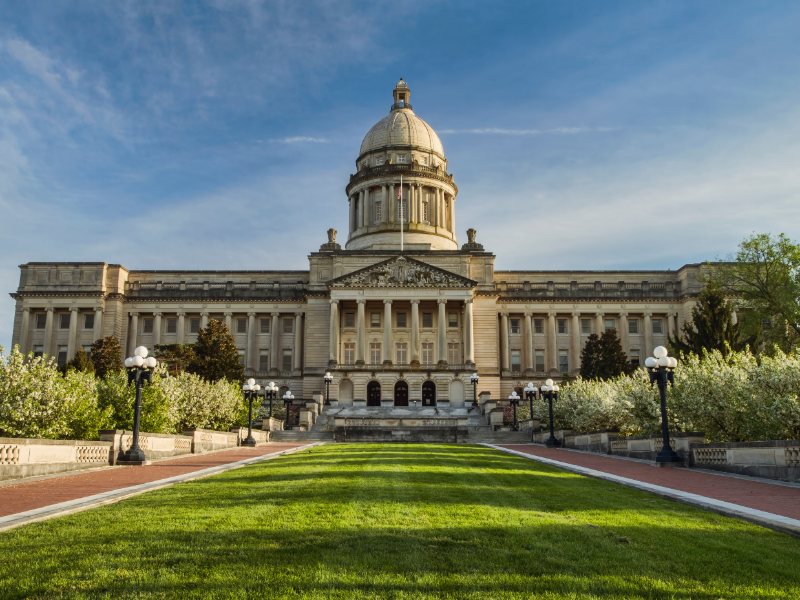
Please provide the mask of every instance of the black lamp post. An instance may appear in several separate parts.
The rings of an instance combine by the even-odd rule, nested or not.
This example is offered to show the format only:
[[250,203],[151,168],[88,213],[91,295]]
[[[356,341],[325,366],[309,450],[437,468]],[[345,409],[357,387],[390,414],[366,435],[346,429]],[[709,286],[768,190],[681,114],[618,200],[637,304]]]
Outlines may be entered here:
[[533,402],[534,398],[538,395],[538,389],[534,387],[532,382],[529,382],[523,391],[529,403],[530,419],[533,420]]
[[547,379],[544,386],[541,386],[541,390],[543,397],[547,399],[549,403],[549,417],[550,437],[546,440],[545,445],[552,448],[560,446],[560,442],[555,438],[554,433],[553,410],[553,401],[557,400],[559,388],[559,386],[554,384],[553,379]]
[[513,424],[512,431],[518,431],[517,416],[517,406],[521,399],[514,390],[508,399],[513,408]]
[[477,385],[479,381],[479,376],[477,373],[473,373],[470,380],[473,385],[473,401],[472,406],[473,408],[478,407],[477,394]]
[[264,388],[265,392],[265,398],[269,400],[269,418],[272,419],[273,409],[273,400],[277,398],[278,388],[273,382],[269,382],[269,384]]
[[283,397],[283,400],[286,414],[285,417],[285,424],[284,429],[288,430],[289,426],[289,417],[290,407],[294,399],[294,397],[290,390],[287,390]]
[[648,357],[645,362],[649,374],[651,386],[656,383],[660,392],[662,427],[663,445],[656,457],[656,463],[672,464],[681,462],[680,456],[670,447],[669,430],[667,417],[666,390],[668,384],[674,385],[674,369],[678,364],[676,359],[668,356],[668,351],[664,346],[654,348],[653,357]]
[[330,385],[333,380],[333,376],[328,372],[326,372],[323,379],[326,385],[326,399],[324,403],[325,406],[330,406],[331,404],[329,396],[330,396]]
[[125,364],[128,376],[128,384],[135,383],[136,394],[135,399],[133,432],[131,446],[123,455],[121,462],[145,464],[146,459],[145,454],[139,445],[139,437],[141,410],[142,389],[145,381],[152,382],[152,374],[157,362],[155,358],[147,356],[148,352],[147,347],[141,346],[135,349],[133,357],[126,358]]
[[252,435],[252,410],[253,400],[258,397],[258,392],[261,388],[260,385],[256,384],[254,379],[250,378],[243,386],[243,392],[245,399],[249,401],[248,435],[242,442],[242,446],[255,447],[256,445],[256,441]]

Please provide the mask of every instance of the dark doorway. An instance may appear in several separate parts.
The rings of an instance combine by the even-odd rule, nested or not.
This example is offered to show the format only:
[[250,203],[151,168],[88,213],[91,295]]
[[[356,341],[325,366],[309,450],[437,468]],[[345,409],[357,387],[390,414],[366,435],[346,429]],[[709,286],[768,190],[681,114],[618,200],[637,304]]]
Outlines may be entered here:
[[379,382],[375,381],[370,381],[367,386],[367,406],[381,406],[381,387]]
[[408,384],[404,381],[399,381],[395,384],[394,393],[394,406],[409,406],[408,397]]
[[422,388],[422,406],[436,406],[436,388],[435,384],[431,381],[424,381]]

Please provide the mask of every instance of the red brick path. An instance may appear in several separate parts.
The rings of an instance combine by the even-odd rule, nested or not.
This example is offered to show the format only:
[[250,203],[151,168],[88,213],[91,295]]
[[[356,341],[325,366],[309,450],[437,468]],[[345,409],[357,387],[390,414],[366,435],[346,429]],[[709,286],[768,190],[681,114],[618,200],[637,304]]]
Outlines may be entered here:
[[6,516],[67,501],[176,476],[255,457],[282,451],[304,445],[300,443],[273,443],[255,448],[239,448],[202,455],[194,455],[159,461],[147,466],[137,467],[121,467],[9,485],[0,487],[0,517]]
[[711,498],[795,519],[800,519],[800,488],[772,484],[699,472],[684,468],[657,468],[647,463],[569,451],[552,449],[534,445],[513,445],[503,444],[499,446],[513,450],[607,473],[643,482]]

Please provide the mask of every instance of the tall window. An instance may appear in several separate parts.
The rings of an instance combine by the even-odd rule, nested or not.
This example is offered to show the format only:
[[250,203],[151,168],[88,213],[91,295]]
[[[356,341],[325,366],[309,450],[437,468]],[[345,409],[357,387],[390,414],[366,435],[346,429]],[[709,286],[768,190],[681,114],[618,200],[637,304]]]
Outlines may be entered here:
[[428,313],[424,312],[422,314],[422,327],[425,328],[432,328],[432,313]]
[[458,343],[448,343],[448,363],[452,365],[461,363],[460,344]]
[[591,319],[581,319],[581,333],[584,334],[591,334]]
[[41,358],[44,354],[44,347],[42,346],[34,346],[34,357],[37,358]]
[[430,221],[429,220],[429,211],[428,206],[429,206],[428,202],[423,202],[422,205],[422,220],[426,222]]
[[198,333],[200,328],[200,324],[201,320],[198,318],[194,318],[190,319],[190,333]]
[[148,334],[152,334],[153,332],[153,319],[143,319],[143,333]]
[[652,329],[654,334],[661,334],[663,333],[662,326],[662,320],[660,319],[653,319],[652,322]]
[[84,315],[84,329],[89,330],[94,329],[94,325],[95,313],[88,313]]
[[59,346],[57,350],[57,365],[60,367],[65,367],[67,360],[67,346]]
[[348,312],[350,313],[345,313],[345,327],[348,328],[354,328],[355,326],[355,313],[354,313]]
[[406,319],[407,314],[404,312],[400,312],[396,314],[397,326],[399,328],[406,328],[407,326],[407,317]]
[[245,365],[245,350],[238,350],[239,357],[239,361],[241,365]]
[[630,319],[628,322],[629,333],[632,334],[638,334],[639,332],[639,323],[638,319]]
[[640,366],[640,349],[630,349],[630,361],[633,366],[638,367]]
[[351,365],[355,363],[355,343],[344,343],[344,364],[349,364]]
[[422,343],[422,364],[429,365],[433,364],[434,360],[434,347],[433,343]]
[[282,353],[282,370],[287,372],[292,370],[292,350],[288,349],[284,349]]
[[242,318],[238,318],[236,322],[237,327],[236,328],[236,332],[239,334],[246,334],[247,332],[247,319]]
[[261,319],[260,320],[260,333],[265,334],[269,334],[270,332],[270,326],[271,320],[268,318],[263,318]]
[[520,350],[511,350],[511,372],[520,372],[521,368],[521,355]]
[[535,350],[535,371],[541,373],[545,372],[545,363],[544,350]]
[[177,318],[168,318],[166,321],[166,333],[171,334],[177,334]]
[[615,320],[613,319],[606,319],[604,322],[604,330],[607,331],[615,328]]
[[40,330],[45,329],[46,325],[46,313],[40,313],[36,314],[35,325],[35,329]]
[[375,201],[375,222],[379,224],[382,220],[382,203],[381,201],[377,201],[376,203]]
[[558,361],[559,359],[559,371],[562,373],[569,373],[569,359],[567,350],[559,350]]
[[398,217],[399,221],[403,223],[407,221],[406,215],[406,211],[407,201],[403,198],[398,204]]
[[382,362],[381,353],[381,343],[370,343],[370,364],[379,364]]
[[396,364],[407,364],[407,343],[398,343],[396,346]]
[[283,333],[285,334],[289,334],[293,333],[293,329],[294,319],[292,318],[286,318],[284,319],[283,320]]
[[568,333],[567,326],[567,320],[565,319],[558,319],[557,321],[558,333],[561,334],[566,334]]
[[370,316],[371,316],[371,327],[375,328],[379,328],[380,327],[381,319],[381,314],[378,312],[372,312]]
[[537,334],[543,334],[544,332],[544,327],[543,323],[544,323],[543,319],[534,319],[534,333]]
[[519,334],[520,332],[520,320],[518,319],[510,319],[510,329],[512,334]]
[[263,372],[268,371],[270,367],[269,360],[269,350],[260,350],[259,355],[259,366],[258,370]]
[[64,330],[65,329],[69,329],[70,321],[70,313],[65,313],[67,314],[61,314],[60,317],[60,329]]
[[456,312],[449,312],[448,315],[448,327],[453,328],[457,328],[458,326],[458,313]]

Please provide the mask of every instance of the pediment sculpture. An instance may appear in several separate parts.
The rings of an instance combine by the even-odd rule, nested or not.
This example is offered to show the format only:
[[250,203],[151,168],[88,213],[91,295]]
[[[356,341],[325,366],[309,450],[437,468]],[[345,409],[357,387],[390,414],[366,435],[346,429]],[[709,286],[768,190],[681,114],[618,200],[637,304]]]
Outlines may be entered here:
[[471,280],[413,259],[408,259],[402,256],[363,269],[336,279],[330,283],[331,287],[422,287],[445,288],[471,288],[478,284]]

